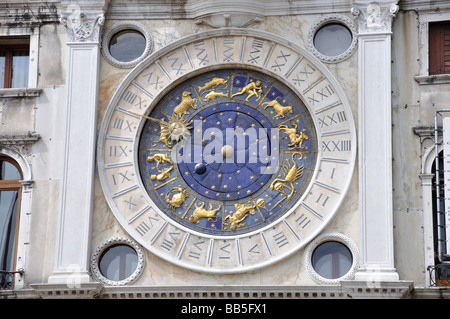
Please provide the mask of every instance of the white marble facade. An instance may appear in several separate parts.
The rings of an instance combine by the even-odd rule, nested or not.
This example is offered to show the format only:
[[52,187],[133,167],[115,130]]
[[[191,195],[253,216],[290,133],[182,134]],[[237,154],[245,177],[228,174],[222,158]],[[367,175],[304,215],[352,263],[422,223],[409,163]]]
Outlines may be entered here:
[[[194,293],[214,298],[228,292],[234,296],[266,296],[269,292],[281,297],[301,297],[308,293],[331,297],[391,298],[435,296],[430,284],[427,266],[434,265],[431,187],[434,137],[430,132],[436,110],[447,108],[448,79],[442,78],[439,84],[430,83],[427,62],[427,21],[450,20],[450,4],[416,0],[299,1],[229,1],[222,3],[200,0],[185,1],[183,6],[164,1],[86,0],[51,0],[42,5],[32,1],[0,2],[0,37],[25,35],[30,37],[30,61],[28,89],[0,89],[0,154],[10,156],[19,163],[24,175],[16,264],[16,269],[24,269],[24,276],[16,275],[15,291],[0,291],[0,295],[28,298],[66,296],[115,297],[189,296]],[[140,246],[115,217],[102,183],[103,167],[97,162],[102,145],[102,120],[111,113],[111,103],[130,75],[146,63],[145,58],[133,65],[123,65],[112,62],[102,51],[105,47],[104,36],[132,23],[147,31],[146,37],[153,45],[146,47],[147,61],[155,61],[174,49],[189,45],[189,39],[201,39],[206,34],[225,35],[231,29],[246,37],[266,35],[294,52],[303,52],[335,85],[354,123],[354,164],[343,196],[332,219],[301,248],[264,267],[232,274],[208,273],[183,267],[182,263],[172,263]],[[132,279],[119,284],[100,282],[91,264],[91,257],[98,258],[98,250],[113,241],[130,242],[140,253],[140,270]],[[312,271],[308,257],[318,244],[329,239],[344,242],[353,253],[354,263],[348,275],[336,281],[323,281]],[[351,50],[337,60],[325,58],[313,50],[312,41],[313,32],[322,22],[337,20],[347,22],[355,37]]]

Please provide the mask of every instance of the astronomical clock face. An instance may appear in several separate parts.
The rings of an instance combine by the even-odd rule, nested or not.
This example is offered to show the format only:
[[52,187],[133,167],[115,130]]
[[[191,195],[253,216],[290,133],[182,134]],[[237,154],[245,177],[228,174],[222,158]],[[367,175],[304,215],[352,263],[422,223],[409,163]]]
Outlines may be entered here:
[[306,52],[288,45],[272,35],[248,30],[237,30],[225,34],[220,30],[186,38],[163,49],[136,67],[118,89],[109,106],[102,124],[98,146],[99,173],[104,192],[112,211],[125,230],[142,245],[157,255],[178,265],[202,272],[227,273],[246,271],[271,264],[289,255],[305,245],[321,231],[336,212],[345,194],[352,174],[355,154],[355,134],[352,114],[338,84],[325,68]]

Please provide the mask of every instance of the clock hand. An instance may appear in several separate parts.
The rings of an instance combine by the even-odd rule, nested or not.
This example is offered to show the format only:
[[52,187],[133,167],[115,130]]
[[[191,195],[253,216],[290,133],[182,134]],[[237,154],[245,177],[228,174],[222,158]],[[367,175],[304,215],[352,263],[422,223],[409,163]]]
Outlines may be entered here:
[[141,114],[131,111],[128,112],[131,113],[141,117],[145,118],[161,125],[161,122],[166,122],[163,120],[157,119]]
[[159,124],[161,132],[160,141],[164,142],[168,147],[172,147],[173,143],[168,142],[169,136],[171,140],[177,142],[182,139],[190,136],[189,130],[193,127],[187,126],[193,122],[192,120],[188,122],[189,121],[182,118],[176,115],[172,117],[173,116],[168,116],[170,122],[167,122],[163,119],[158,119],[154,118],[131,111],[128,111],[131,113],[147,119],[151,121]]

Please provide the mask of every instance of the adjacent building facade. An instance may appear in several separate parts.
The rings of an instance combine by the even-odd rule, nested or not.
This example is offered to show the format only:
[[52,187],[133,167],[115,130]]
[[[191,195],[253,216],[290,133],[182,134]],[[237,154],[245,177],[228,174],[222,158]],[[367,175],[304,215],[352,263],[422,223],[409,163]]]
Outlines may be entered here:
[[446,201],[447,158],[450,70],[450,4],[446,1],[398,0],[374,1],[205,1],[49,0],[51,1],[0,1],[0,161],[1,165],[0,186],[0,295],[9,298],[231,298],[447,298],[450,269]]

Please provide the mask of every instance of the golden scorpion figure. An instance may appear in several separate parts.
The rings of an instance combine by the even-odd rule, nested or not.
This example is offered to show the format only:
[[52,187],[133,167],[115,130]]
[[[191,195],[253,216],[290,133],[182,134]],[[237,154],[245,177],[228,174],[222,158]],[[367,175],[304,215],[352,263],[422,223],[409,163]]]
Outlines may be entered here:
[[[304,170],[304,163],[299,167],[294,159],[296,153],[292,154],[292,159],[293,165],[289,164],[289,159],[286,159],[286,162],[283,167],[283,172],[285,175],[284,179],[278,178],[273,181],[270,186],[270,190],[275,190],[280,192],[285,195],[287,200],[290,200],[295,192],[298,192],[294,189],[293,182],[302,177]],[[291,191],[290,194],[286,194],[285,187]]]

